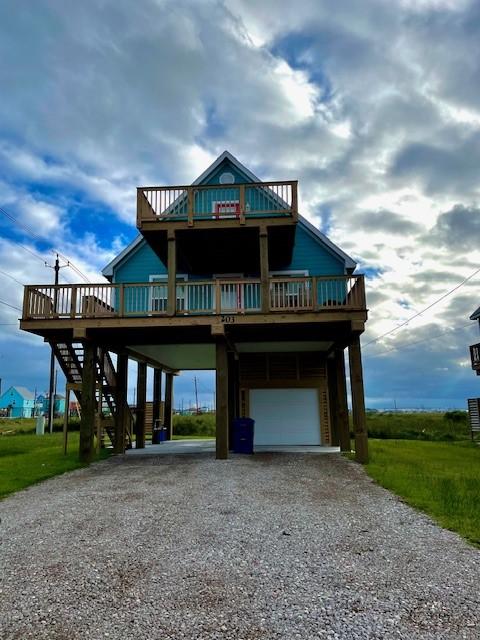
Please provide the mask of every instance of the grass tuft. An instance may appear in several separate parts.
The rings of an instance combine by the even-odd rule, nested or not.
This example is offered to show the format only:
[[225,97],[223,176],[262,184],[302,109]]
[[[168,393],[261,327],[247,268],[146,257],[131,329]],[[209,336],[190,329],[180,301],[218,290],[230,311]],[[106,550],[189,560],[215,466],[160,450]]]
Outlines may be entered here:
[[[62,473],[86,466],[78,460],[79,433],[69,434],[69,444],[67,456],[63,455],[63,438],[62,434],[53,433],[42,436],[18,434],[10,437],[6,436],[1,437],[0,446],[0,498],[33,484]],[[106,457],[109,453],[104,450],[100,453],[100,458]]]
[[411,505],[427,513],[443,527],[457,532],[479,547],[480,544],[480,447],[470,442],[426,442],[398,440],[369,440],[370,460],[366,467],[368,474],[380,484],[398,495]]

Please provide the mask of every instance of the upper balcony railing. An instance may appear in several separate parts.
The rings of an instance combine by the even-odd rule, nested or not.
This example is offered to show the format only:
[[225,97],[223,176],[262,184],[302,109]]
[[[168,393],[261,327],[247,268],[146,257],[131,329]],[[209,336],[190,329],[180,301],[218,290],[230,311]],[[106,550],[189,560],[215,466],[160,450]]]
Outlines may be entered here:
[[[168,285],[166,281],[148,283],[72,285],[51,285],[25,286],[22,320],[48,319],[121,318],[159,316],[168,316]],[[338,310],[361,311],[366,309],[364,282],[363,275],[346,276],[289,278],[271,277],[269,281],[267,307],[271,313],[284,312],[320,312]],[[262,288],[260,280],[252,278],[199,281],[176,281],[176,316],[261,313],[262,308]]]
[[297,181],[287,181],[220,185],[204,185],[161,187],[141,187],[137,189],[137,227],[141,229],[144,224],[154,221],[177,222],[186,222],[190,226],[194,226],[196,222],[204,220],[214,220],[237,219],[240,224],[245,224],[247,220],[257,218],[280,218],[296,221],[298,216]]

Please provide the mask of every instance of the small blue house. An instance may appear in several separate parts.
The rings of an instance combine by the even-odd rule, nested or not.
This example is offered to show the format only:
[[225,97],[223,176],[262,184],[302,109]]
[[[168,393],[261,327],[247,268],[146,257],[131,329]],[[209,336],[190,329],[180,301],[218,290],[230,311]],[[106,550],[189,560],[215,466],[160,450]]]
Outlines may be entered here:
[[35,400],[33,393],[24,387],[20,386],[12,386],[0,396],[0,409],[7,417],[16,418],[28,418],[33,417]]
[[[39,395],[36,400],[36,408],[38,412],[43,415],[47,415],[49,411],[49,398],[48,393]],[[54,411],[54,415],[62,415],[65,410],[65,399],[63,395],[55,394]]]

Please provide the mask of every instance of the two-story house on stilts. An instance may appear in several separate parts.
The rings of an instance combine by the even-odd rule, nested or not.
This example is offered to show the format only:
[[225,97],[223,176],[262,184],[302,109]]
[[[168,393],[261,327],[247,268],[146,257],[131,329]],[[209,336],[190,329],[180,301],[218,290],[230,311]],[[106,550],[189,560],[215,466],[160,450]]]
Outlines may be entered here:
[[363,276],[354,273],[357,264],[297,212],[297,181],[262,182],[227,151],[189,186],[142,187],[137,190],[137,226],[141,234],[102,271],[108,282],[89,285],[26,286],[21,328],[40,335],[51,344],[82,409],[80,455],[89,460],[99,438],[97,413],[106,404],[114,421],[107,430],[116,452],[123,452],[130,439],[131,415],[126,399],[128,357],[138,361],[136,447],[145,446],[146,367],[154,367],[153,418],[158,417],[161,398],[161,371],[165,372],[165,426],[170,437],[173,377],[178,370],[216,370],[216,457],[228,457],[232,422],[235,416],[249,416],[255,420],[255,445],[334,445],[350,451],[350,444],[344,352],[348,349],[356,456],[361,461],[368,459],[360,339],[367,317]]

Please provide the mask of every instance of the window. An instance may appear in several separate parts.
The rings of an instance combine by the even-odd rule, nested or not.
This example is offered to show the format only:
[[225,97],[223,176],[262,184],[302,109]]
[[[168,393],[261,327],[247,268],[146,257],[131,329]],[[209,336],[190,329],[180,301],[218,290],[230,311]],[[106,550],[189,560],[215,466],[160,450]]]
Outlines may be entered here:
[[239,201],[235,200],[227,200],[223,201],[214,201],[214,210],[215,218],[232,218],[239,217],[240,213],[240,206]]

